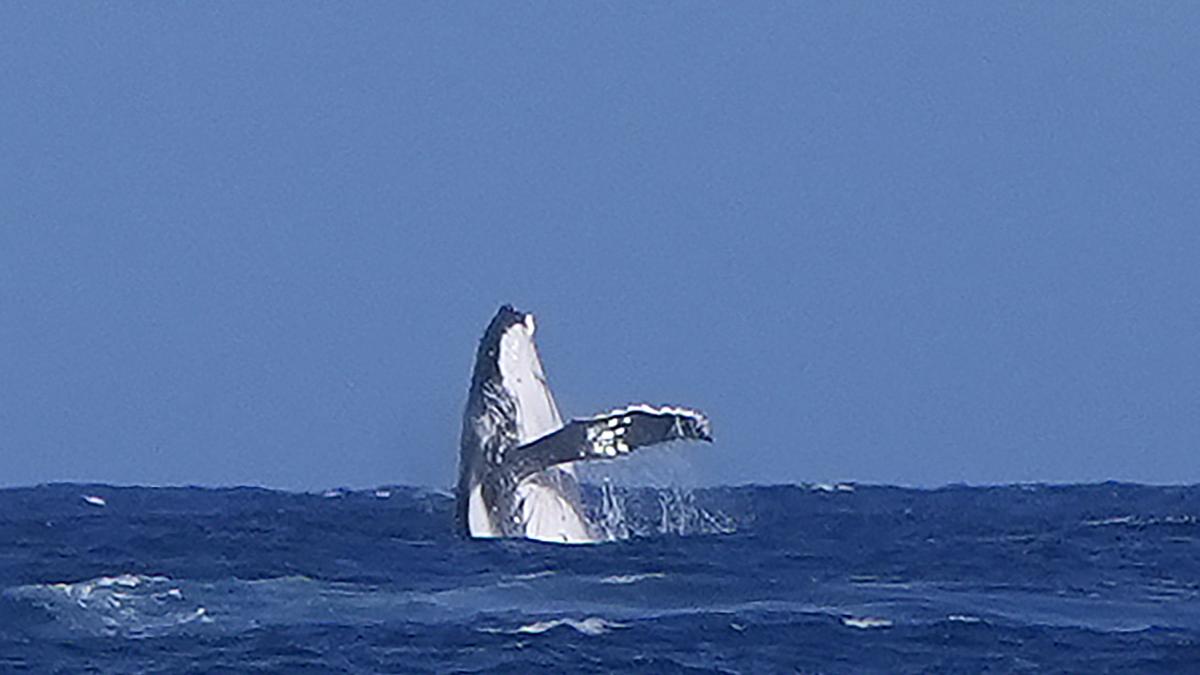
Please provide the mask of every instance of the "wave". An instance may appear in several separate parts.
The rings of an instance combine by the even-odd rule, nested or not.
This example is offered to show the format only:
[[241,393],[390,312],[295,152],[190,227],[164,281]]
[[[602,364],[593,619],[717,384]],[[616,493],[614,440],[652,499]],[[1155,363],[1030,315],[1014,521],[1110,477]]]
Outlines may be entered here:
[[558,572],[555,570],[541,570],[535,572],[518,574],[512,575],[512,579],[520,581],[527,581],[552,576]]
[[591,616],[581,620],[570,618],[559,618],[535,622],[518,627],[512,632],[520,634],[541,634],[562,626],[567,626],[582,634],[590,636],[596,636],[608,633],[615,629],[627,628],[630,624],[617,623],[595,616]]
[[[393,486],[362,491],[339,489],[340,498],[256,489],[142,488],[66,485],[0,490],[0,539],[13,542],[0,561],[0,636],[34,634],[69,640],[81,636],[137,638],[177,635],[235,635],[284,627],[456,626],[473,634],[475,626],[501,626],[505,633],[575,635],[590,617],[641,628],[661,622],[682,622],[750,633],[765,625],[815,625],[842,634],[884,627],[870,620],[891,621],[892,634],[936,628],[947,631],[1084,630],[1108,636],[1158,629],[1193,633],[1200,620],[1200,585],[1195,584],[1196,518],[1185,514],[1200,513],[1200,487],[1094,486],[950,488],[929,491],[855,484],[853,491],[807,487],[752,487],[681,490],[592,486],[597,503],[611,502],[610,523],[629,537],[608,545],[571,550],[525,541],[463,541],[453,534],[453,500],[445,493]],[[83,500],[81,494],[105,499],[105,508]]]
[[[715,622],[736,632],[781,625],[838,625],[861,630],[901,627],[910,630],[924,627],[977,625],[991,631],[1041,627],[1058,630],[1082,629],[1100,634],[1124,634],[1155,630],[1189,630],[1197,616],[1192,592],[1165,604],[1138,597],[1119,603],[1110,598],[1052,597],[1021,591],[987,591],[920,584],[876,587],[848,582],[820,585],[821,603],[813,603],[811,588],[776,589],[774,599],[763,599],[755,587],[706,588],[703,578],[649,571],[599,577],[555,570],[523,573],[520,583],[511,583],[512,575],[490,575],[476,583],[460,583],[472,577],[456,578],[450,587],[419,589],[404,585],[336,582],[298,575],[262,579],[185,580],[158,575],[118,574],[79,581],[24,585],[3,591],[0,621],[19,631],[62,639],[93,637],[136,639],[195,634],[234,635],[266,628],[339,625],[363,628],[392,624],[435,626],[488,626],[482,632],[522,635],[544,634],[562,627],[592,637],[637,624],[660,625],[666,622]],[[9,613],[13,604],[43,611],[45,621],[27,621],[28,612]],[[659,582],[635,593],[616,591],[649,580]]]
[[627,585],[650,579],[658,579],[665,578],[666,574],[659,572],[649,572],[644,573],[621,575],[611,575],[600,579],[600,584],[621,585]]
[[953,622],[971,624],[976,624],[984,622],[981,618],[976,616],[963,614],[951,614],[946,617],[946,621]]
[[888,628],[894,626],[893,621],[884,618],[872,617],[842,617],[841,620],[844,625],[859,629]]
[[1182,515],[1150,516],[1125,515],[1084,520],[1084,525],[1091,527],[1126,526],[1138,528],[1156,526],[1192,526],[1200,524],[1200,517],[1188,514]]
[[79,582],[27,585],[6,591],[5,596],[11,599],[28,602],[48,611],[70,631],[108,637],[146,638],[175,632],[178,628],[195,624],[211,624],[213,620],[206,607],[187,599],[179,585],[167,577],[130,574],[105,576]]

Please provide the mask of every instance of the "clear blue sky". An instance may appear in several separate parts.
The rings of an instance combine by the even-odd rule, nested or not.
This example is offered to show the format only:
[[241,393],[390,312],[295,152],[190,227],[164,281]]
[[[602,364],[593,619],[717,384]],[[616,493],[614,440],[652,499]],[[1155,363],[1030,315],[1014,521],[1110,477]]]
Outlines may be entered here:
[[476,343],[491,314],[505,301],[538,314],[540,351],[566,415],[632,401],[691,403],[711,413],[718,443],[694,449],[694,468],[706,482],[856,481],[930,485],[959,481],[1200,481],[1200,5],[1193,3],[634,3],[4,3],[0,16],[0,485],[72,480],[159,484],[253,484],[300,489],[397,483],[452,485],[461,413]]

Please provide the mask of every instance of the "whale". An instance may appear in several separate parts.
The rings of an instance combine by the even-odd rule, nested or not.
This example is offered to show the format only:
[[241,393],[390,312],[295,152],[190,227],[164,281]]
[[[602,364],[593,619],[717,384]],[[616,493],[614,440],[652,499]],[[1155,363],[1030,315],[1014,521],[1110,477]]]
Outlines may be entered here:
[[456,529],[467,538],[521,538],[566,544],[591,543],[607,540],[605,533],[588,518],[575,468],[578,462],[615,460],[642,448],[674,441],[712,441],[710,421],[701,411],[679,406],[639,404],[628,405],[564,423],[554,399],[534,341],[535,316],[503,304],[488,325],[479,343],[463,418],[456,490]]

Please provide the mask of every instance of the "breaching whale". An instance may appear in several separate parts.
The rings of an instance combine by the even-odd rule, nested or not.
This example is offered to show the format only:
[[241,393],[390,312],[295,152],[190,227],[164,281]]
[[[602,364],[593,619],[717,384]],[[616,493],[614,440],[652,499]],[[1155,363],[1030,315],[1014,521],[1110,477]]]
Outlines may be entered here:
[[489,324],[479,345],[463,421],[456,493],[456,515],[459,531],[469,537],[519,537],[563,543],[588,543],[606,538],[589,521],[583,508],[573,462],[614,459],[641,447],[676,440],[711,440],[709,421],[703,413],[688,408],[637,404],[564,423],[551,393],[533,338],[535,329],[534,316],[504,304]]

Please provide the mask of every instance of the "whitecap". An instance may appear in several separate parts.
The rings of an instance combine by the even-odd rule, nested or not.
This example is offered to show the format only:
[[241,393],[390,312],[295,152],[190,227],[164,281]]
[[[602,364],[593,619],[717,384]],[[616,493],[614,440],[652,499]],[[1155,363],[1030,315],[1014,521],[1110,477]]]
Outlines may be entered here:
[[1137,520],[1135,516],[1131,515],[1126,515],[1085,521],[1085,525],[1094,527],[1099,526],[1122,525],[1135,523]]
[[614,575],[605,577],[599,580],[601,584],[626,585],[649,579],[665,578],[666,574],[661,572],[651,572],[646,573],[623,575]]
[[952,614],[947,616],[947,621],[974,624],[981,623],[982,619],[976,616],[959,614]]
[[520,634],[540,634],[561,626],[568,626],[582,634],[590,636],[596,636],[608,633],[614,629],[625,628],[629,625],[608,621],[600,617],[591,616],[581,620],[565,618],[540,621],[521,626],[513,632]]
[[[132,574],[123,574],[111,577],[105,576],[72,583],[66,582],[46,585],[46,587],[64,594],[73,599],[88,599],[99,590],[117,588],[131,589],[149,583],[169,581],[166,577],[138,575]],[[122,592],[115,589],[115,593]],[[26,588],[37,588],[34,586]]]
[[82,499],[87,503],[94,506],[100,507],[104,507],[107,505],[107,501],[102,497],[94,495],[82,495]]
[[48,610],[64,628],[73,632],[111,637],[139,638],[163,634],[178,626],[191,623],[212,623],[206,609],[196,603],[186,601],[177,583],[166,577],[135,574],[122,574],[79,581],[21,586],[5,591],[6,596],[34,603]]
[[840,482],[838,483],[816,483],[809,486],[811,491],[827,493],[833,493],[837,492],[848,493],[853,493],[857,489],[853,483]]
[[842,617],[842,623],[847,626],[862,629],[883,628],[892,627],[893,621],[884,618],[870,617]]
[[515,580],[530,580],[547,577],[556,574],[556,570],[542,570],[537,572],[518,574],[511,576]]

